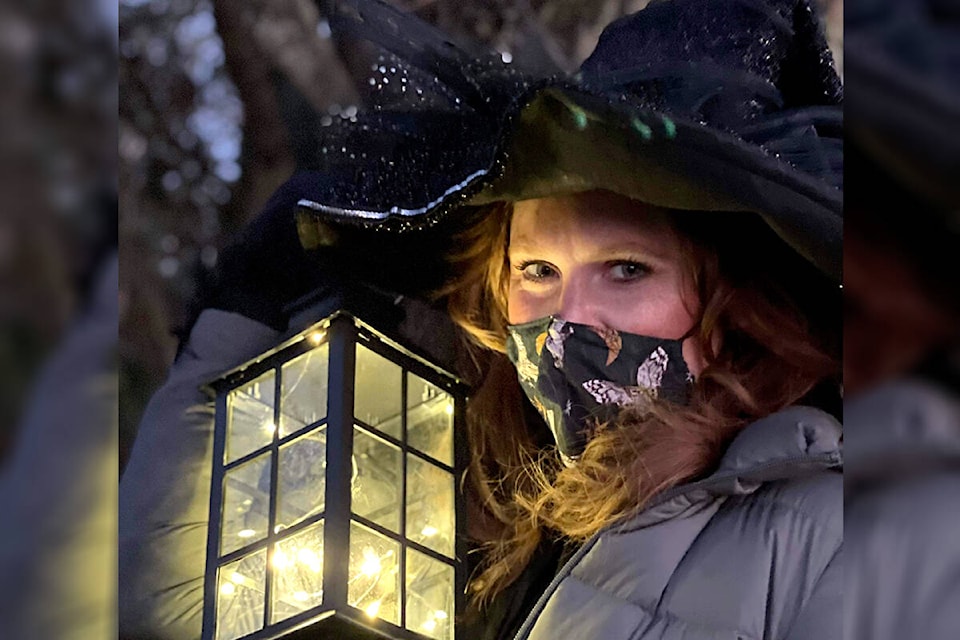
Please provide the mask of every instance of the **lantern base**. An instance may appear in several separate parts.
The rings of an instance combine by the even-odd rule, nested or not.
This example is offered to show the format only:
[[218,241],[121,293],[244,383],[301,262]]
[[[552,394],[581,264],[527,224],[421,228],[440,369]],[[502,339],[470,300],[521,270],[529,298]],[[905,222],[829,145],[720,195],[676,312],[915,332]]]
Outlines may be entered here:
[[424,636],[375,619],[359,619],[353,615],[363,616],[362,612],[350,612],[326,611],[326,617],[285,632],[266,635],[257,634],[249,638],[268,638],[275,640],[423,640]]

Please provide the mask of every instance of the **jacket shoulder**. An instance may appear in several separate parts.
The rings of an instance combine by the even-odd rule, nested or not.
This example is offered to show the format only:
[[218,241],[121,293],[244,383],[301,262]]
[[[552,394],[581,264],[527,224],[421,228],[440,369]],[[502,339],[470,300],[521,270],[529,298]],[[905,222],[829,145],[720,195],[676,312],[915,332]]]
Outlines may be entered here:
[[[828,567],[837,562],[843,534],[843,486],[840,472],[823,470],[798,477],[764,483],[751,493],[715,498],[650,526],[607,531],[580,552],[561,574],[562,579],[533,624],[529,639],[560,637],[558,629],[577,632],[566,637],[599,637],[619,639],[646,637],[698,639],[721,637],[786,637],[817,588]],[[593,611],[598,615],[570,616],[570,611]]]
[[747,507],[766,509],[772,522],[788,524],[798,520],[804,520],[815,530],[822,541],[831,540],[835,546],[839,546],[843,535],[843,474],[837,470],[823,470],[804,477],[788,479],[765,483],[754,493],[734,499],[729,506],[736,508]]

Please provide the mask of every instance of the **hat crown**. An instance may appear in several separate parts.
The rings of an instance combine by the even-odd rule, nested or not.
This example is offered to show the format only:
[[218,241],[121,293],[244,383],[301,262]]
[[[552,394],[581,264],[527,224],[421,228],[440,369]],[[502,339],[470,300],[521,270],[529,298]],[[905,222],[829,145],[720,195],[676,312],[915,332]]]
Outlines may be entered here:
[[674,113],[714,126],[735,131],[759,117],[798,107],[840,104],[842,90],[822,29],[807,0],[714,0],[708,4],[698,0],[655,0],[642,11],[623,17],[605,28],[593,53],[582,65],[579,74],[584,85],[605,91],[621,90],[623,99],[656,110]]

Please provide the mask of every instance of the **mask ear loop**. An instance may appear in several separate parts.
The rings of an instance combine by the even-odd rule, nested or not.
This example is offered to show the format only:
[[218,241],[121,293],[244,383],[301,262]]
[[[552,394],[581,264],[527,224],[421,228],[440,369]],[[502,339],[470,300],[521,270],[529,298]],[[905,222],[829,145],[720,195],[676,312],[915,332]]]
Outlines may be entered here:
[[[690,338],[693,338],[702,326],[702,322],[698,320],[677,340],[680,343],[682,351],[682,346],[685,341]],[[693,380],[696,380],[696,376],[690,370],[690,365],[684,361],[685,366],[687,367],[688,373]]]
[[691,326],[684,334],[677,339],[680,342],[682,342],[694,336],[694,335],[701,327],[701,321],[698,321]]

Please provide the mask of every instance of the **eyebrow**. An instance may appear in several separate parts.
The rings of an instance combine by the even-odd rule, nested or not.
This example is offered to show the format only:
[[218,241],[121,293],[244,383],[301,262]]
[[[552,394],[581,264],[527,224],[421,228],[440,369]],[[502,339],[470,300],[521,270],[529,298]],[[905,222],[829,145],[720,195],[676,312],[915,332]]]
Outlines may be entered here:
[[535,236],[530,236],[522,235],[515,238],[509,236],[507,246],[508,250],[518,247],[529,249],[539,250],[543,248]]
[[[597,247],[593,254],[594,259],[609,255],[628,254],[640,254],[640,257],[648,257],[652,259],[665,260],[671,258],[666,252],[659,250],[659,243],[650,242],[644,243],[631,240],[617,240],[605,245]],[[549,247],[545,247],[536,236],[520,236],[515,240],[511,240],[507,247],[508,255],[512,251],[535,254],[549,251]]]

